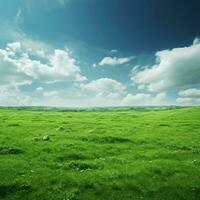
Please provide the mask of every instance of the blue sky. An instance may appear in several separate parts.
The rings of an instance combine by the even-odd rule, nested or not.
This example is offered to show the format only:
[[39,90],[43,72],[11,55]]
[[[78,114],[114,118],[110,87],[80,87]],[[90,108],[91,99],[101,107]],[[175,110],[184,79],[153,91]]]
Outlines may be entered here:
[[1,3],[0,12],[0,105],[7,106],[63,106],[67,107],[98,106],[124,106],[129,105],[133,106],[160,105],[200,105],[200,100],[200,44],[199,40],[200,30],[199,22],[200,14],[198,10],[200,3],[196,0],[179,0],[175,1],[171,0],[85,0],[8,0]]

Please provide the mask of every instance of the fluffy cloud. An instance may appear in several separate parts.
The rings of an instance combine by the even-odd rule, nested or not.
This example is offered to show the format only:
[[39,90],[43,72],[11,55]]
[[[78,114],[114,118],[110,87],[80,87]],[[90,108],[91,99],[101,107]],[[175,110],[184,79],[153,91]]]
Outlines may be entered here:
[[14,53],[15,52],[19,51],[21,48],[21,43],[19,42],[15,42],[11,43],[8,43],[7,46],[6,50],[9,52],[9,51]]
[[183,90],[178,93],[180,96],[185,97],[191,97],[196,98],[194,97],[198,98],[199,97],[200,99],[200,89],[192,88],[191,89]]
[[[173,99],[174,103],[176,102],[182,105],[200,105],[200,89],[196,88],[200,85],[200,61],[199,57],[200,53],[200,44],[199,39],[195,39],[192,45],[188,47],[162,51],[156,53],[156,65],[145,67],[138,66],[133,69],[131,77],[132,81],[141,91],[134,91],[135,94],[128,93],[124,84],[110,78],[102,78],[88,82],[86,77],[82,75],[80,68],[77,63],[68,50],[55,49],[44,43],[37,41],[36,42],[26,37],[19,39],[19,42],[8,43],[5,48],[0,50],[0,105],[15,106],[15,105],[63,106],[71,107],[84,106],[116,106],[123,105],[140,106],[167,105],[169,100],[166,94],[169,90],[179,91],[177,99]],[[100,66],[105,65],[115,65],[128,63],[133,57],[126,58],[106,57],[99,64]],[[24,84],[30,84],[30,91],[22,88]],[[94,64],[93,67],[99,66]],[[34,88],[36,84],[38,88]],[[183,88],[191,88],[186,90]]]
[[184,98],[180,97],[176,99],[176,101],[178,104],[185,105],[199,105],[200,103],[200,98],[188,98],[190,97],[186,98]]
[[[0,105],[9,106],[88,106],[105,106],[120,105],[120,101],[125,92],[126,87],[121,83],[108,78],[104,78],[85,83],[86,78],[81,73],[80,69],[77,65],[75,59],[71,56],[69,52],[57,49],[51,53],[50,49],[45,49],[45,45],[40,46],[43,48],[36,49],[41,44],[38,42],[29,48],[28,46],[34,41],[27,39],[28,43],[23,43],[19,42],[9,43],[4,49],[0,49]],[[70,85],[68,90],[61,89],[53,86],[55,82],[69,81]],[[24,84],[29,84],[31,89],[32,90],[23,90]],[[39,86],[33,90],[34,81],[44,86]],[[47,84],[52,87],[48,90]]]
[[193,42],[193,46],[194,45],[200,44],[200,38],[195,38]]
[[[4,49],[0,49],[0,84],[20,84],[29,83],[35,80],[39,80],[43,82],[69,81],[83,81],[87,79],[81,75],[80,68],[76,64],[76,62],[67,51],[59,50],[60,49],[55,50],[53,54],[46,55],[46,61],[47,62],[43,63],[40,58],[36,59],[32,59],[33,55],[37,55],[40,56],[42,51],[41,50],[39,55],[38,51],[29,51],[29,49],[23,48],[19,42],[11,43]],[[43,54],[44,56],[44,51]]]
[[107,65],[119,65],[124,64],[129,62],[134,58],[130,57],[124,58],[110,57],[106,57],[102,59],[99,63],[100,66]]
[[36,102],[40,101],[39,105],[50,106],[73,107],[87,107],[108,106],[117,106],[121,105],[121,101],[123,97],[124,93],[123,88],[118,88],[117,86],[112,89],[110,89],[109,92],[107,87],[99,87],[101,86],[92,87],[92,89],[87,87],[91,82],[87,84],[81,84],[81,89],[78,85],[70,88],[69,90],[57,89],[51,89],[51,90],[40,87],[35,90],[32,94],[32,96],[37,97],[38,100]]
[[192,88],[191,89],[183,90],[178,93],[179,97],[176,100],[177,103],[185,105],[196,105],[200,104],[200,89]]
[[30,77],[26,74],[21,71],[15,63],[15,60],[11,58],[11,57],[15,55],[13,51],[7,47],[7,50],[1,50],[0,48],[0,85],[17,84],[23,84],[28,83],[31,81],[31,77]]
[[154,92],[165,91],[163,90],[173,89],[177,90],[177,89],[191,85],[194,85],[200,83],[200,56],[199,58],[200,52],[200,46],[199,39],[195,39],[195,40],[191,46],[183,48],[175,48],[171,50],[160,51],[156,53],[156,64],[145,69],[141,71],[137,71],[133,74],[131,79],[135,84],[139,86],[144,84],[148,90]]
[[111,98],[117,98],[122,94],[123,94],[126,88],[122,83],[118,82],[115,80],[107,78],[100,78],[102,79],[95,80],[90,82],[86,84],[81,84],[80,86],[82,91],[87,94],[90,94],[103,97],[106,98],[110,97]]
[[33,98],[22,93],[17,87],[11,86],[0,86],[0,105],[3,106],[31,106],[34,100]]
[[166,105],[167,103],[166,97],[166,93],[162,92],[164,93],[159,93],[156,95],[154,95],[146,93],[138,93],[134,95],[133,94],[129,94],[123,99],[123,103],[124,105],[141,106],[149,106],[162,105]]

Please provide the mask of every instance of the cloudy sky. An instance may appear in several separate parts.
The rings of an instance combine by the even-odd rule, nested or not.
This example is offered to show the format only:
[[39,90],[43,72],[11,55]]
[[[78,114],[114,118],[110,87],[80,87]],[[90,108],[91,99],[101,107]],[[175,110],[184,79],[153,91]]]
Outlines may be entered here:
[[171,105],[200,105],[200,14],[199,10],[200,4],[199,0],[89,0],[0,0],[0,106],[62,106],[66,107],[99,106],[122,106]]

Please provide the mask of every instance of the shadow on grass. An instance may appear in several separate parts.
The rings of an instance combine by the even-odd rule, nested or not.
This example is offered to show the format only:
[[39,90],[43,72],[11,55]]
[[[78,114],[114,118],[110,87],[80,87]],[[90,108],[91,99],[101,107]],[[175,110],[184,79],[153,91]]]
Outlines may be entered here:
[[4,198],[13,194],[16,193],[21,192],[19,193],[24,192],[22,193],[26,192],[24,193],[31,192],[32,190],[32,189],[30,185],[20,185],[14,184],[12,185],[0,185],[0,198]]
[[103,144],[112,143],[131,143],[132,141],[130,139],[126,138],[118,137],[106,136],[104,137],[84,137],[80,138],[83,140],[81,141],[91,142]]
[[12,147],[8,147],[2,146],[4,147],[0,147],[0,155],[11,154],[20,154],[24,152],[23,150],[18,148]]

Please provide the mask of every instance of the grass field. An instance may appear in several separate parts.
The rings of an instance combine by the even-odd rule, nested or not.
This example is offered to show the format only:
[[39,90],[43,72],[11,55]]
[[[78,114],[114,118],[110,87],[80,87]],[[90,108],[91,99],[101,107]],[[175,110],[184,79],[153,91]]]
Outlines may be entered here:
[[179,200],[200,200],[200,107],[194,108],[168,109],[147,109],[117,110],[85,112],[59,112],[55,110],[46,111],[20,110],[5,108],[0,109],[0,199],[13,200],[17,199],[22,200],[28,199],[39,200],[125,200],[143,199]]

